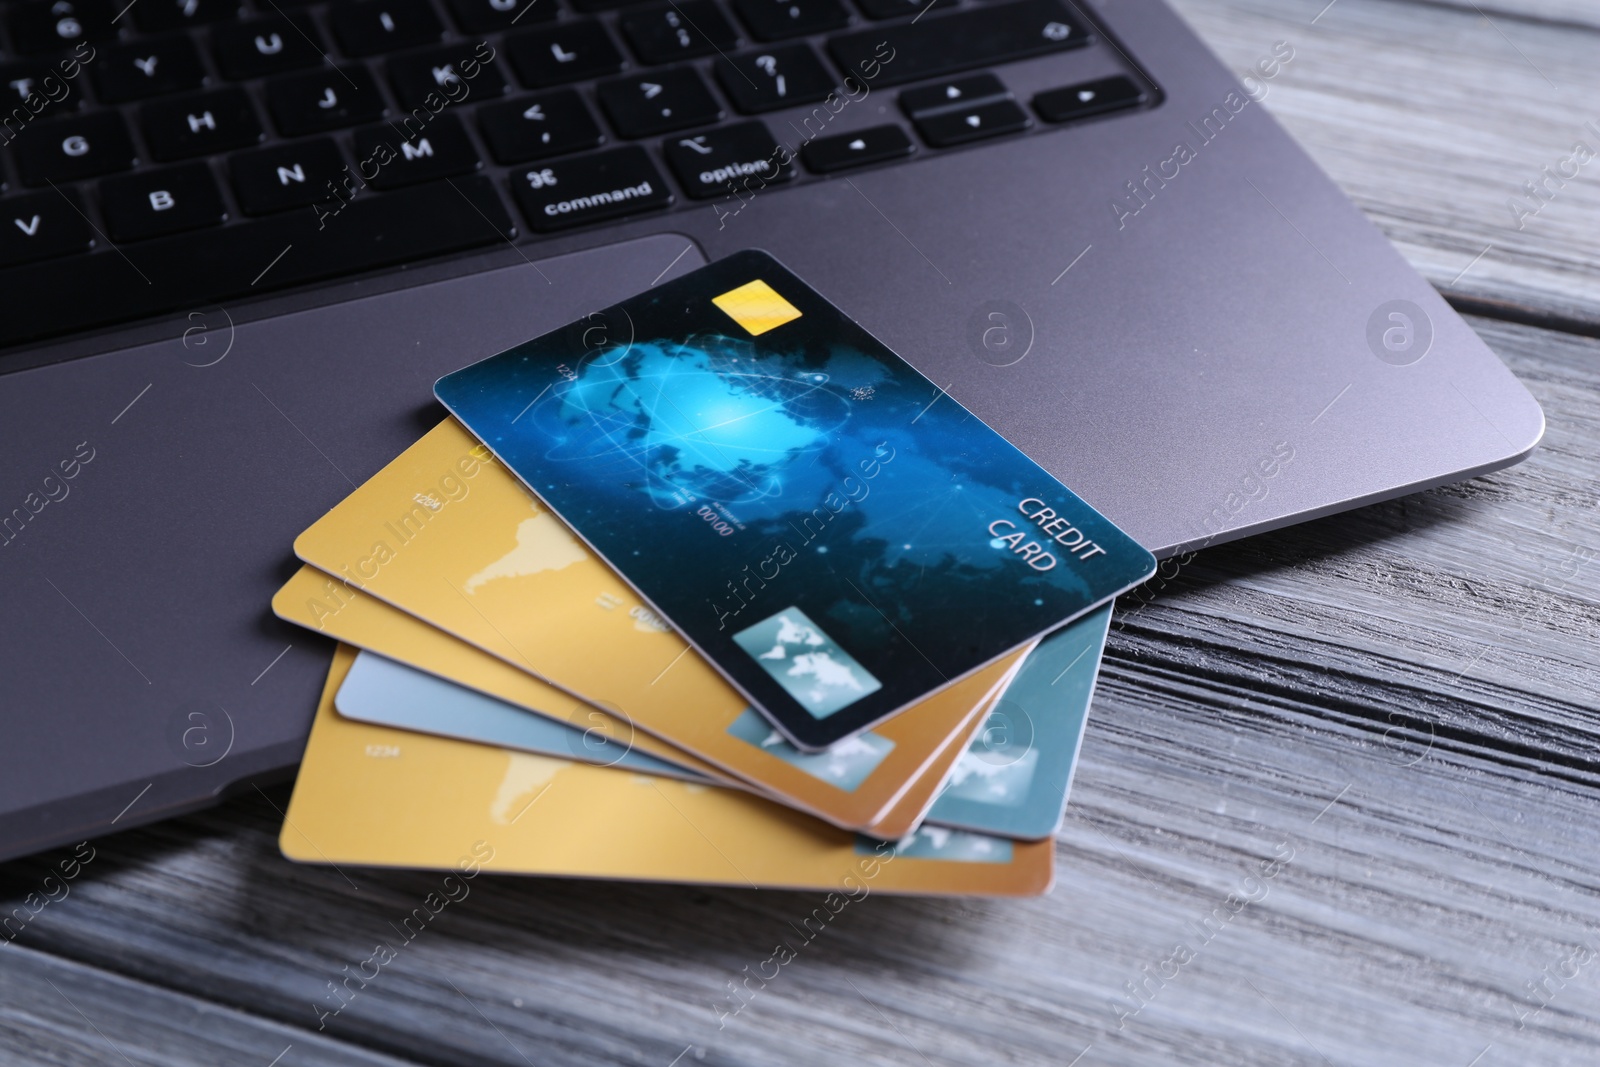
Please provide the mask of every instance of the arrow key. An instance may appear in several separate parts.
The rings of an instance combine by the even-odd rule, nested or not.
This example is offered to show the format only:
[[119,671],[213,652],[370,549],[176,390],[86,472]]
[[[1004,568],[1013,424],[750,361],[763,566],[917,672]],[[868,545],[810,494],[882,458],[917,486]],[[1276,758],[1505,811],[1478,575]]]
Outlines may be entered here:
[[1032,123],[1026,113],[1013,100],[1004,99],[977,106],[927,115],[916,120],[917,129],[932,147],[946,147],[1024,130]]
[[802,148],[801,155],[807,167],[816,173],[828,173],[899,158],[914,152],[914,145],[909,137],[899,125],[888,124],[812,140]]
[[933,113],[970,108],[993,100],[1009,98],[1010,93],[994,74],[982,73],[974,75],[946,80],[932,85],[906,90],[900,94],[899,102],[906,115],[915,120]]
[[1145,92],[1128,77],[1119,75],[1041,92],[1033,98],[1033,107],[1045,121],[1053,123],[1066,122],[1137,106],[1146,100]]
[[598,146],[604,140],[601,131],[575,90],[563,89],[486,106],[477,112],[480,129],[491,153],[499,163],[510,164],[545,158]]

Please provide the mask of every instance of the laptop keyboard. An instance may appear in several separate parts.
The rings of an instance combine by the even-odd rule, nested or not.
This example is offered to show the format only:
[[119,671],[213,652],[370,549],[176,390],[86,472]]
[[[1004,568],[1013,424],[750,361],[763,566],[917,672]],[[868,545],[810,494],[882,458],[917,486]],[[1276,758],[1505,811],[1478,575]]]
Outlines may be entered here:
[[[1091,34],[1061,0],[1005,0],[966,7],[958,0],[531,0],[259,0],[255,11],[229,0],[26,0],[1,5],[0,143],[8,146],[0,213],[0,347],[481,247],[721,198],[736,208],[750,190],[827,175],[1147,105],[1154,92],[1126,75],[1064,85],[1019,102],[990,67],[1086,45]],[[827,109],[783,148],[762,116],[827,102],[848,77],[877,90],[901,86],[898,111],[873,127],[824,134]]]

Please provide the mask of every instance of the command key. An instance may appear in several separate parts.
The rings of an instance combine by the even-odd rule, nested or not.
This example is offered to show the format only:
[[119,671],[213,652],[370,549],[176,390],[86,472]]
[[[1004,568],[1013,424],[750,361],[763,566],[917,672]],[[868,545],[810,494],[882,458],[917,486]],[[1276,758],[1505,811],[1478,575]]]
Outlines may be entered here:
[[511,178],[513,191],[533,231],[548,232],[668,206],[674,198],[643,147],[628,146],[516,171]]

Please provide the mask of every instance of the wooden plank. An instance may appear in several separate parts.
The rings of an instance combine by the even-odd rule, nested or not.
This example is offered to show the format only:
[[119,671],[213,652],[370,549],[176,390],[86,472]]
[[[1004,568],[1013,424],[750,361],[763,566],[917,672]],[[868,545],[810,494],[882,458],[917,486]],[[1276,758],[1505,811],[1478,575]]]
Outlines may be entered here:
[[1435,728],[1437,743],[1529,762],[1591,784],[1600,779],[1600,503],[1600,341],[1473,318],[1472,325],[1526,383],[1544,408],[1548,426],[1541,447],[1524,463],[1489,476],[1223,546],[1201,554],[1164,589],[1161,576],[1126,600],[1112,630],[1130,650],[1174,673],[1248,682],[1267,701],[1303,702],[1326,675],[1349,679],[1336,707],[1340,715],[1364,716],[1387,728],[1390,712],[1406,713]]
[[1412,3],[1443,6],[1470,12],[1482,18],[1498,22],[1540,22],[1569,25],[1586,28],[1600,27],[1600,10],[1586,0],[1515,0],[1509,3],[1493,3],[1479,4],[1472,0],[1405,0]]
[[[195,998],[48,955],[25,946],[22,936],[0,948],[0,1056],[4,1061],[58,1067],[149,1064],[164,1067],[210,1067],[222,1063],[269,1067],[300,1067],[312,1063],[353,1067],[402,1067],[403,1061],[351,1048],[325,1036],[310,1034]],[[59,878],[50,888],[59,897]],[[70,891],[55,904],[71,900]]]
[[[1600,31],[1504,14],[1505,8],[1600,22],[1600,9],[1585,1],[1500,5],[1488,19],[1477,5],[1396,3],[1391,0],[1340,0],[1315,20],[1327,0],[1176,0],[1174,5],[1231,68],[1242,75],[1270,56],[1275,42],[1288,42],[1295,55],[1271,80],[1260,80],[1264,104],[1426,277],[1449,295],[1479,309],[1533,309],[1555,325],[1600,334],[1600,246],[1594,239],[1600,208],[1600,158],[1565,165],[1577,178],[1548,180],[1541,170],[1561,167],[1579,141],[1600,154]],[[1548,200],[1531,200],[1523,194],[1525,182],[1545,183]]]
[[[1546,405],[1548,444],[1524,464],[1490,477],[1219,548],[1194,559],[1149,602],[1122,605],[1065,827],[1054,894],[1031,902],[861,900],[735,1013],[728,986],[756,970],[821,895],[504,879],[482,881],[328,1023],[325,1037],[428,1063],[903,1063],[1198,1064],[1588,1063],[1600,1033],[1600,858],[1594,850],[1600,566],[1595,492],[1600,484],[1600,342],[1505,324],[1473,322]],[[327,990],[437,884],[436,874],[294,867],[276,855],[277,811],[255,796],[213,812],[107,839],[65,899],[32,921],[16,942],[313,1035]],[[6,866],[8,908],[59,856]],[[33,1022],[9,1023],[18,1043],[45,1041]]]

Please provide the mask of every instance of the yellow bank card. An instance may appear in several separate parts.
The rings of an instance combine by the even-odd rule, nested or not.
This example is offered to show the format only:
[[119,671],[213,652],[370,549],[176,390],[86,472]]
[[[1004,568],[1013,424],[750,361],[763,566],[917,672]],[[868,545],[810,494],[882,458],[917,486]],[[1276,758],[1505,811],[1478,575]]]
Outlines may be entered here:
[[[363,594],[309,566],[304,566],[275,594],[273,608],[280,617],[367,650],[546,716],[599,732],[607,740],[732,784],[737,779],[691,754],[637,729],[620,719],[382,601]],[[331,598],[342,598],[342,608],[333,614],[316,616],[307,608]]]
[[[639,751],[731,784],[767,791],[633,726],[626,718],[612,715],[386,603],[335,581],[313,567],[305,566],[275,595],[274,608],[281,617],[370,651],[551,718],[567,721],[629,750]],[[899,837],[916,825],[935,798],[941,785],[1004,688],[1002,684],[975,707],[970,719],[936,752],[923,773],[903,791],[898,800],[874,823],[850,827],[886,837]],[[815,780],[849,786],[863,777],[855,741],[845,742],[838,753],[800,754],[768,732],[764,752],[776,750]],[[309,607],[331,597],[343,598],[342,609],[322,616]]]
[[298,556],[336,580],[323,593],[293,603],[282,593],[273,602],[282,617],[332,634],[358,588],[775,795],[843,827],[859,829],[878,824],[942,753],[958,759],[962,735],[975,724],[988,697],[1020,662],[1023,652],[1014,652],[881,724],[818,754],[804,754],[774,735],[771,726],[631,590],[454,420],[445,420],[306,531],[294,543]]
[[494,873],[823,890],[856,901],[871,893],[1034,896],[1048,890],[1053,880],[1053,840],[1027,843],[935,827],[924,828],[893,844],[857,836],[756,795],[359,723],[337,715],[332,701],[354,658],[354,649],[341,647],[333,662],[279,841],[284,855],[300,862],[447,869],[469,854],[484,871]]

